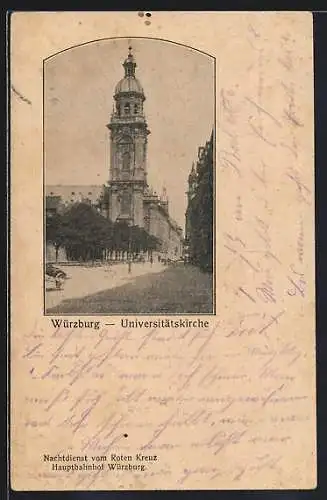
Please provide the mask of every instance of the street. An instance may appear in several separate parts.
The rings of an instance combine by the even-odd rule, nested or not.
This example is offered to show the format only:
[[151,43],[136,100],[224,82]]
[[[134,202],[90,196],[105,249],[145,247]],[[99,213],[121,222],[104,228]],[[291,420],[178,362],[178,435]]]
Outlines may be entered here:
[[164,266],[159,263],[133,263],[131,272],[129,275],[127,263],[114,266],[89,267],[73,266],[64,269],[70,277],[65,284],[63,290],[54,290],[46,291],[46,314],[101,314],[105,315],[116,314],[136,314],[213,313],[212,284],[212,275],[203,273],[197,267],[181,264],[176,264],[169,266]]

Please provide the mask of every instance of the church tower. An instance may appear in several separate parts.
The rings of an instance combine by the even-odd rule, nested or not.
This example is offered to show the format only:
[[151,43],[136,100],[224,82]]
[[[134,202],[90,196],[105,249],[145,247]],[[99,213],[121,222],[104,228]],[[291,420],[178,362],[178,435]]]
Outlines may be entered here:
[[125,74],[116,86],[114,94],[114,107],[110,122],[107,126],[110,131],[110,169],[109,192],[109,218],[113,221],[125,221],[133,225],[144,226],[143,200],[145,189],[147,185],[147,169],[146,165],[147,149],[147,137],[150,132],[147,126],[143,108],[145,97],[143,89],[135,75],[136,63],[130,46],[129,53],[123,64]]

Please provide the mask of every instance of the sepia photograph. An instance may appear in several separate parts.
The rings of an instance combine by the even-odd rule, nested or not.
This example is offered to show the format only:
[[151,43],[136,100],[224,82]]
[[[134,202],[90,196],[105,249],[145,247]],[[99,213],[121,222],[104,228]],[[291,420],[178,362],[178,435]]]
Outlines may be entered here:
[[67,49],[44,60],[44,300],[45,315],[184,314],[215,314],[215,164],[215,58],[196,49],[164,40],[141,38],[99,40]]

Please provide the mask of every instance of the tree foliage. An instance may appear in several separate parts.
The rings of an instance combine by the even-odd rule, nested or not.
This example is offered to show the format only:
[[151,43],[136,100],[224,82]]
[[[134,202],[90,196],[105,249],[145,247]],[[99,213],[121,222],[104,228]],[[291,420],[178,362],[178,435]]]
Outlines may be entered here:
[[130,226],[126,223],[120,222],[114,223],[97,212],[89,205],[85,203],[77,203],[73,205],[62,214],[57,213],[47,216],[46,223],[46,240],[54,245],[57,256],[59,247],[65,248],[69,260],[86,261],[102,260],[110,252],[127,252],[130,254],[136,254],[142,251],[152,251],[160,246],[159,240],[153,236],[148,234],[144,229],[137,226]]
[[206,271],[212,272],[213,266],[213,135],[206,147],[204,159],[198,164],[197,179],[197,186],[195,194],[188,207],[189,228],[190,227],[188,238],[189,252],[191,262]]

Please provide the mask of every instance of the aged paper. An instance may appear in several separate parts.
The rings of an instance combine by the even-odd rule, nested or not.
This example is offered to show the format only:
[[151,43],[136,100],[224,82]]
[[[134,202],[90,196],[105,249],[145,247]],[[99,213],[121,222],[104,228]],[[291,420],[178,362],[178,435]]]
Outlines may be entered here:
[[[15,490],[310,489],[316,486],[314,236],[313,68],[312,49],[312,19],[310,13],[253,13],[155,12],[149,16],[136,12],[17,13],[11,16],[11,400],[11,483]],[[143,106],[143,88],[118,86],[113,100],[116,65],[122,79],[124,58],[126,82],[133,77],[135,56],[137,73],[146,93],[145,112],[151,133],[148,139],[148,173],[155,187],[166,183],[172,215],[183,213],[188,180],[182,166],[184,156],[196,159],[197,147],[208,145],[213,130],[214,172],[214,259],[212,301],[198,306],[208,288],[208,271],[197,271],[184,250],[183,265],[172,258],[183,250],[167,247],[161,261],[140,263],[130,258],[132,246],[114,256],[118,266],[129,266],[129,285],[146,307],[115,300],[123,288],[119,280],[101,289],[104,267],[89,266],[74,289],[73,267],[58,266],[72,276],[61,291],[49,292],[45,285],[45,215],[48,185],[94,185],[92,172],[100,175],[98,185],[106,182],[113,161],[106,126],[119,130],[121,107],[128,116],[132,97],[140,144],[148,132],[139,106]],[[189,308],[177,308],[184,288],[158,313],[155,305],[165,291],[164,278],[168,274],[172,290],[176,290],[176,273],[185,276],[196,276]],[[131,199],[127,188],[116,196],[123,210],[114,216],[123,218],[133,202],[133,224],[141,204],[136,187]],[[129,172],[130,150],[126,130],[111,148],[121,148],[122,176]],[[146,269],[158,286],[148,296],[139,285],[147,273],[133,276],[137,269]],[[139,157],[132,184],[140,186],[144,168]],[[123,181],[113,180],[109,198],[114,199]],[[94,160],[99,151],[103,151],[103,161]],[[111,179],[121,171],[112,166]],[[169,82],[164,92],[159,81]]]

